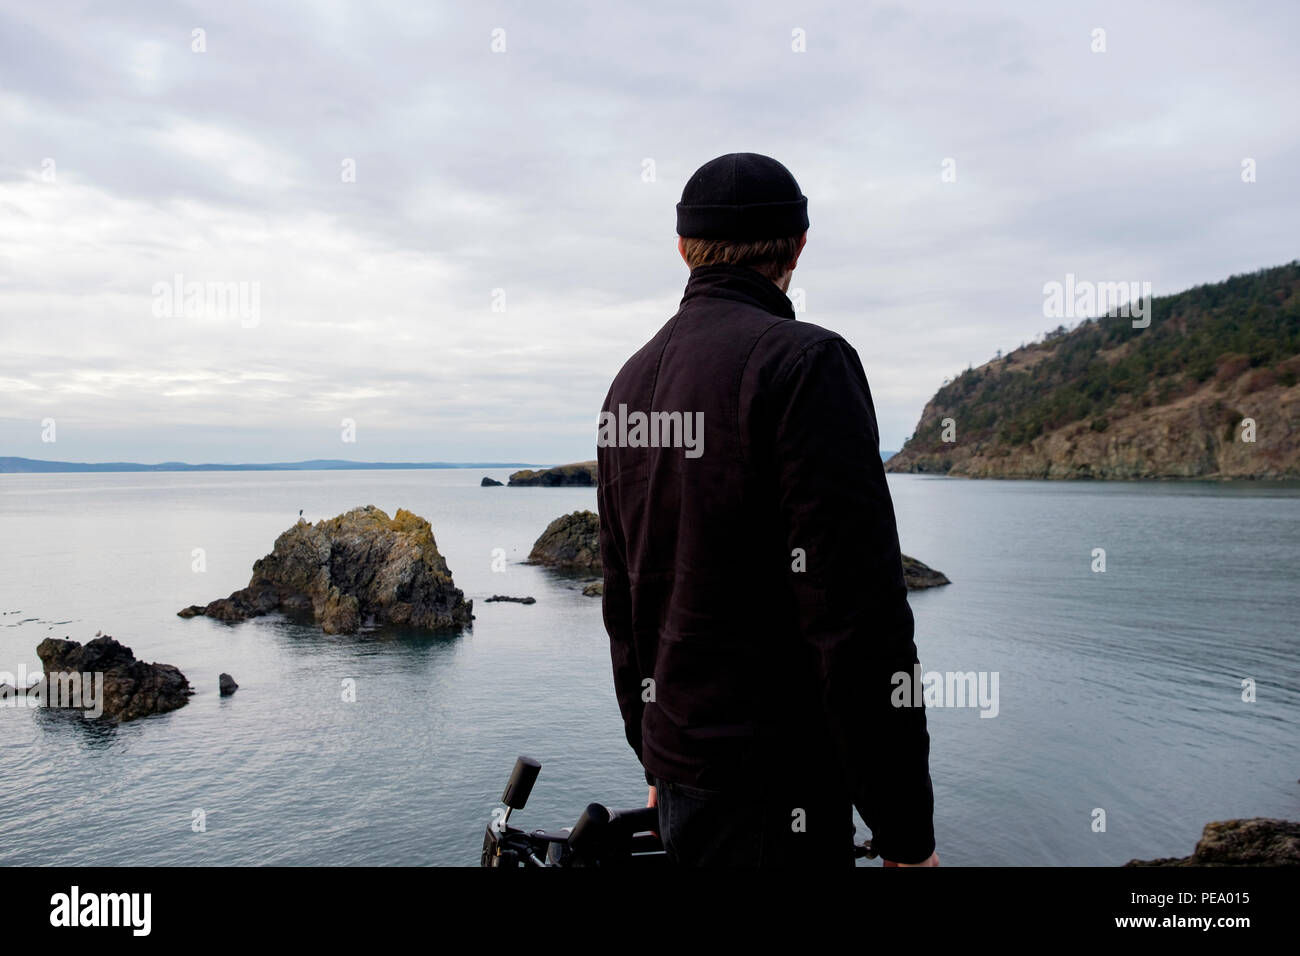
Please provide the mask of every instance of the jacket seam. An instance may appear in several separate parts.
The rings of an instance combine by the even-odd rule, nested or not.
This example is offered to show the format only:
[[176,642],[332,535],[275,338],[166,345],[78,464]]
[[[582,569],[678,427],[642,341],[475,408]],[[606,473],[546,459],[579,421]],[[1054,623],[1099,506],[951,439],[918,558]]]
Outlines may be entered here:
[[[668,334],[657,354],[651,382],[647,409],[653,409],[659,376],[663,358],[670,344],[680,320],[682,309],[680,308],[671,320]],[[647,468],[645,474],[645,489],[647,500],[649,499],[651,476],[651,469]]]
[[797,321],[781,316],[774,316],[777,320],[773,322],[756,337],[745,357],[740,369],[732,394],[734,398],[733,407],[733,427],[737,440],[737,444],[743,464],[748,468],[751,464],[745,442],[739,425],[740,395],[746,373],[754,352],[758,347],[764,337],[784,321]]
[[806,345],[790,360],[786,370],[779,374],[773,383],[774,387],[784,386],[797,367],[804,359],[809,351],[824,345],[830,342],[843,341],[843,337],[836,333],[831,333]]

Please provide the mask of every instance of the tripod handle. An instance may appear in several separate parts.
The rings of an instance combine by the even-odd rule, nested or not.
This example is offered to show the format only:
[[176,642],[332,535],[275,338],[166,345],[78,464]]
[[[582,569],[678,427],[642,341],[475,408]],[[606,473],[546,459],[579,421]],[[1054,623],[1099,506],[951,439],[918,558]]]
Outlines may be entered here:
[[540,762],[528,756],[520,755],[517,759],[510,777],[503,793],[502,800],[505,806],[513,810],[523,809],[540,772],[541,766]]

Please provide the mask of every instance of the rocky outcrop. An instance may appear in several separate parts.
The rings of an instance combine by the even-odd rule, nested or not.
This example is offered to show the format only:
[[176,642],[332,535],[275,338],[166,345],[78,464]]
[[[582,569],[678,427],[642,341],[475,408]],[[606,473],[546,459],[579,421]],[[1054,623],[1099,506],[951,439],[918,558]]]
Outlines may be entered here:
[[[1300,386],[1244,393],[1245,383],[1218,392],[1211,384],[1169,406],[1137,409],[1130,413],[1112,412],[1107,418],[1069,424],[1047,432],[1026,443],[1014,446],[991,438],[963,438],[964,409],[927,405],[918,432],[928,423],[952,419],[957,439],[949,444],[905,448],[885,463],[888,472],[942,474],[968,478],[1129,480],[1158,478],[1277,479],[1300,476]],[[1255,423],[1255,441],[1242,441],[1243,424],[1248,419]]]
[[[59,683],[59,675],[103,675],[102,700],[93,704],[82,689],[81,700],[87,705],[102,709],[102,716],[110,720],[127,721],[148,715],[167,712],[184,706],[193,692],[186,677],[173,665],[137,661],[131,649],[106,635],[91,640],[83,645],[72,640],[47,638],[37,646],[36,652],[42,663],[45,676],[38,682],[36,692],[52,705],[58,704],[65,693]],[[53,691],[46,686],[51,677],[56,681]]]
[[596,468],[597,464],[595,460],[564,465],[542,470],[522,470],[509,475],[508,485],[512,487],[525,486],[541,486],[545,487],[566,486],[581,486],[588,487],[595,486],[597,473]]
[[[551,522],[532,548],[527,563],[550,567],[599,573],[603,570],[599,550],[599,519],[596,513],[589,511],[578,511],[560,517]],[[908,590],[917,590],[949,584],[950,580],[942,573],[907,555],[902,555],[904,575]],[[589,596],[600,596],[603,592],[603,582],[596,581],[584,587],[583,593]]]
[[529,605],[536,603],[536,599],[531,596],[522,597],[501,595],[494,595],[486,599],[484,603],[500,603],[505,602]]
[[1300,866],[1300,823],[1277,819],[1251,818],[1210,823],[1206,825],[1192,856],[1180,858],[1165,858],[1147,861],[1133,860],[1123,865],[1127,867],[1171,867]]
[[278,611],[293,614],[309,613],[326,633],[351,633],[368,624],[437,629],[460,627],[472,621],[472,603],[457,589],[427,520],[401,508],[392,519],[383,511],[370,505],[312,524],[302,520],[279,536],[271,553],[255,562],[249,586],[204,606],[193,605],[179,612],[183,618],[203,615],[231,623]]
[[481,479],[480,487],[498,487],[503,485],[503,483],[486,476]]
[[925,589],[950,584],[950,580],[942,573],[907,555],[902,555],[902,561],[906,586],[909,591]]
[[219,696],[231,696],[238,688],[239,686],[232,676],[226,673],[219,674]]
[[599,520],[597,514],[591,511],[576,511],[553,520],[534,544],[526,563],[555,568],[592,571],[601,571],[599,548]]
[[1151,300],[1144,326],[1113,312],[1047,333],[1044,338],[947,380],[926,406],[913,435],[885,465],[889,472],[945,474],[977,478],[1087,479],[1196,478],[1231,479],[1279,479],[1300,477],[1300,261]]

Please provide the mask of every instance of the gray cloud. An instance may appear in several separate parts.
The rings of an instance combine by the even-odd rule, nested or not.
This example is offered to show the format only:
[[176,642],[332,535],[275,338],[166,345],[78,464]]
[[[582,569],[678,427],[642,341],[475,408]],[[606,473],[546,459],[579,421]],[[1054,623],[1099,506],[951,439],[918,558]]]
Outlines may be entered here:
[[[1042,284],[1070,272],[1100,280],[1145,279],[1160,293],[1295,258],[1300,67],[1289,46],[1300,16],[1290,4],[1004,5],[996,12],[957,2],[863,8],[853,4],[425,5],[390,3],[19,4],[4,0],[0,19],[0,454],[87,460],[356,458],[566,460],[591,454],[596,409],[616,368],[674,311],[686,273],[673,248],[673,206],[689,173],[713,155],[738,149],[771,153],[791,167],[810,197],[810,242],[793,284],[807,293],[806,319],[841,331],[858,347],[873,385],[885,446],[897,447],[942,379],[1043,332]],[[193,281],[257,283],[261,320],[154,315],[152,290],[178,273]],[[341,419],[358,421],[358,444],[340,444]],[[1240,182],[1242,158],[1257,160],[1258,183]],[[59,422],[55,445],[40,442],[45,417]],[[1089,51],[1095,27],[1106,29],[1107,53]],[[207,52],[191,52],[192,29],[206,30]],[[806,30],[807,53],[791,52],[793,29]],[[957,182],[940,182],[943,159],[956,161]],[[493,29],[505,29],[506,53],[490,52]],[[356,161],[356,183],[341,181],[345,159]],[[644,159],[655,161],[656,181],[642,182]],[[496,289],[504,290],[506,312],[491,310]]]

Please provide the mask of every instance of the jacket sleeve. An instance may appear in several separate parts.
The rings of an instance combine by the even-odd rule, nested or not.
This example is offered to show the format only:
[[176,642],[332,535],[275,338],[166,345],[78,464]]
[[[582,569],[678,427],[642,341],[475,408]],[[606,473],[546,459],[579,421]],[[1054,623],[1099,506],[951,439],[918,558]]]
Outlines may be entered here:
[[910,682],[918,663],[912,614],[907,600],[894,512],[880,456],[874,406],[858,354],[837,336],[809,346],[775,378],[773,393],[773,462],[787,547],[804,551],[806,569],[790,571],[799,605],[801,635],[818,667],[826,720],[833,734],[843,776],[851,787],[855,806],[872,832],[874,848],[887,860],[904,863],[922,862],[934,851],[933,792],[928,766],[929,740],[924,706],[893,706],[898,674]]
[[[617,518],[607,482],[609,465],[603,452],[598,454],[597,493],[599,524],[599,546],[603,571],[603,589],[602,606],[604,623],[609,636],[615,689],[627,739],[638,759],[642,760],[642,719],[645,707],[642,697],[642,681],[633,634],[631,590],[621,535],[616,528]],[[648,784],[654,785],[654,777],[646,770],[645,777]]]

